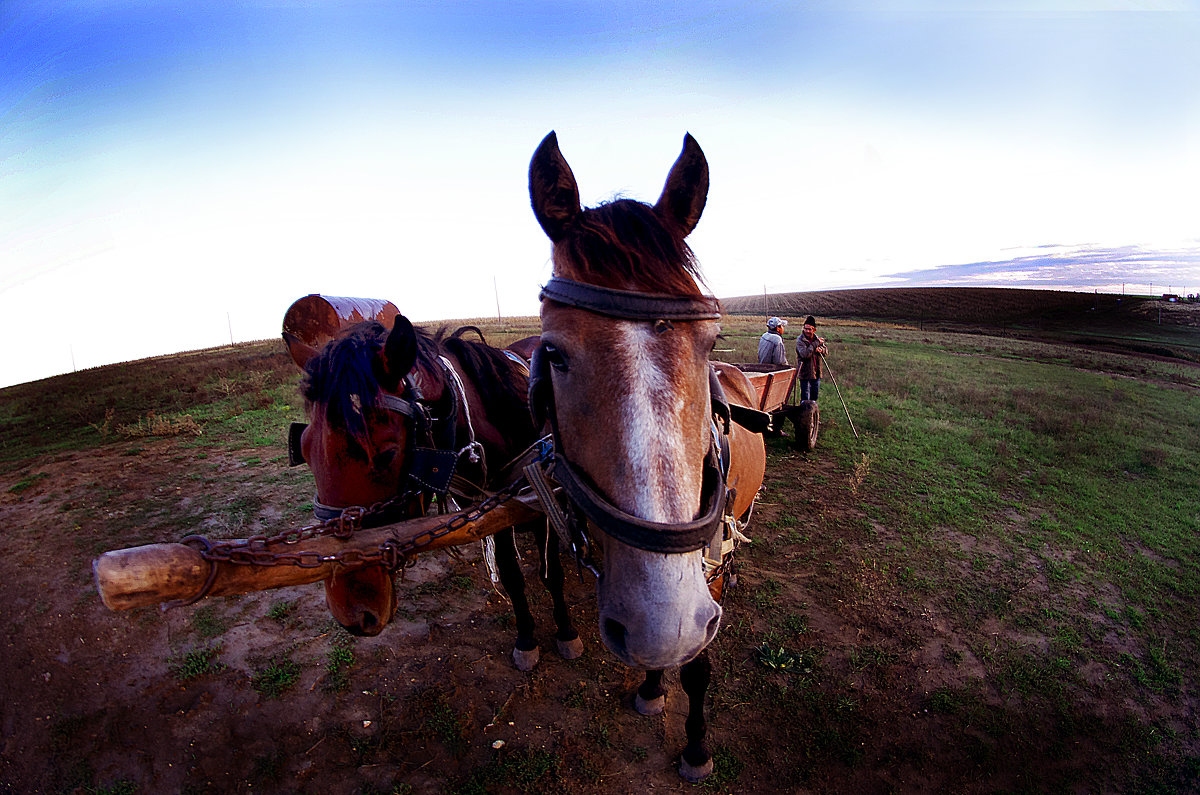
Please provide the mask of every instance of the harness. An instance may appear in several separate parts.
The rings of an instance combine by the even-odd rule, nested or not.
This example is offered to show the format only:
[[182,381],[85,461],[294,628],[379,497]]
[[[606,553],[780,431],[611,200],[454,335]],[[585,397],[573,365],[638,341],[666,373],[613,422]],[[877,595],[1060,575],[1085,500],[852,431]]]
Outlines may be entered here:
[[[537,423],[549,420],[554,449],[544,470],[539,463],[526,468],[526,473],[565,546],[574,550],[579,561],[595,571],[591,543],[586,532],[587,520],[612,538],[646,551],[665,553],[691,552],[717,544],[717,549],[723,548],[723,519],[729,514],[732,501],[726,483],[729,462],[728,439],[731,411],[714,369],[710,367],[709,382],[712,411],[710,442],[703,461],[700,512],[692,521],[676,523],[653,522],[631,515],[611,503],[587,476],[563,454],[554,401],[553,387],[543,346],[535,351],[530,366],[530,405]],[[671,321],[710,320],[720,318],[719,302],[712,296],[679,296],[619,290],[553,277],[541,291],[540,300],[549,300],[609,317],[649,322],[662,331],[671,329]],[[561,507],[550,492],[546,477],[558,483],[569,500]]]
[[[382,393],[378,406],[406,417],[408,429],[400,493],[366,513],[362,527],[378,526],[412,517],[413,500],[424,506],[436,494],[443,512],[447,496],[456,477],[459,460],[465,455],[471,463],[480,464],[485,483],[487,471],[483,447],[475,438],[470,409],[461,380],[450,362],[443,356],[438,356],[439,362],[445,374],[450,397],[449,406],[444,416],[435,416],[433,407],[426,399],[410,374],[404,377],[404,397]],[[305,462],[300,448],[300,438],[306,425],[302,423],[291,423],[288,440],[289,464],[295,466]],[[352,509],[326,505],[313,496],[313,515],[320,521],[335,519]],[[461,449],[457,447],[459,406],[465,411],[468,442]]]

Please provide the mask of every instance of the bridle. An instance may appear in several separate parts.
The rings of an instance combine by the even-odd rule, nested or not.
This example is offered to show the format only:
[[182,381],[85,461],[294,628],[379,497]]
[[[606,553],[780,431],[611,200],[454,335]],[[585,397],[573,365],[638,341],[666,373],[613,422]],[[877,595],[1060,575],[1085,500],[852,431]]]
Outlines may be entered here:
[[[549,420],[555,449],[546,471],[569,498],[567,515],[571,538],[566,539],[579,555],[586,555],[591,546],[586,534],[585,522],[571,509],[572,505],[605,534],[624,543],[650,552],[679,553],[696,551],[711,543],[727,510],[728,435],[730,410],[714,369],[708,369],[712,414],[710,442],[703,464],[700,512],[689,522],[667,523],[648,521],[623,511],[606,498],[590,479],[563,455],[554,401],[553,388],[544,346],[535,349],[530,366],[530,405],[537,425]],[[542,289],[540,298],[609,317],[653,323],[657,330],[671,329],[671,321],[715,320],[721,318],[718,299],[710,296],[679,296],[605,288],[554,276]],[[723,426],[724,434],[718,428],[718,420]]]
[[[414,514],[414,503],[419,514],[436,494],[440,510],[445,510],[446,498],[461,458],[466,454],[472,463],[481,464],[486,482],[486,467],[482,445],[476,440],[464,389],[457,373],[443,355],[439,357],[450,399],[444,414],[438,417],[432,404],[424,396],[410,373],[403,378],[403,397],[385,393],[378,395],[378,407],[402,415],[407,425],[405,456],[396,495],[368,508],[358,506],[340,507],[323,504],[315,494],[313,501],[314,517],[322,521],[338,518],[346,511],[365,512],[361,526],[367,528],[409,518]],[[299,440],[306,424],[294,422],[289,431],[289,463],[293,466],[304,463]],[[468,441],[460,450],[457,445],[459,406],[465,409]]]

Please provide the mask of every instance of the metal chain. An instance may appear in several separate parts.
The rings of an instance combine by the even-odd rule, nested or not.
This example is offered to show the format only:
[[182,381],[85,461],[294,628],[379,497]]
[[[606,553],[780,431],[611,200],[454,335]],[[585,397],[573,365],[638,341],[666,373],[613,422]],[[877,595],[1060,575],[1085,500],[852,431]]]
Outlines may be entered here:
[[293,545],[310,538],[328,535],[343,539],[362,529],[366,519],[383,513],[410,495],[403,495],[385,500],[368,507],[354,506],[344,509],[338,517],[272,536],[259,535],[239,540],[214,542],[202,535],[188,535],[180,543],[196,546],[204,559],[213,563],[224,562],[240,565],[266,566],[289,565],[301,568],[315,568],[328,563],[338,563],[351,567],[380,564],[394,571],[409,563],[410,556],[443,537],[471,523],[516,497],[527,485],[523,478],[518,478],[480,502],[478,506],[464,514],[458,514],[410,539],[402,540],[394,535],[381,543],[377,548],[366,550],[351,549],[323,555],[316,552],[288,552],[272,551],[271,546]]

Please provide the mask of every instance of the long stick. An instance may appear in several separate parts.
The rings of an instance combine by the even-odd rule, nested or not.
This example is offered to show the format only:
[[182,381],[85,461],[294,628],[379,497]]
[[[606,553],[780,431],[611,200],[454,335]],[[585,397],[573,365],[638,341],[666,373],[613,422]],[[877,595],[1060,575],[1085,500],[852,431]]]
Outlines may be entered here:
[[821,360],[825,367],[829,369],[830,377],[834,384],[837,393],[845,411],[848,421],[856,439],[860,438],[855,429],[846,404],[842,396],[831,367],[829,367],[827,360],[823,354],[817,354],[821,356]]

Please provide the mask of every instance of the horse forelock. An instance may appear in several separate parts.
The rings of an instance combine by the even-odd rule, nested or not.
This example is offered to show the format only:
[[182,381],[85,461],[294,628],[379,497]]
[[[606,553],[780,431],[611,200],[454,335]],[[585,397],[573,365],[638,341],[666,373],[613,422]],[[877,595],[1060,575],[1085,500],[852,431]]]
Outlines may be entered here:
[[[375,370],[376,360],[386,341],[390,329],[376,321],[368,321],[352,326],[325,346],[319,355],[308,362],[301,388],[305,400],[324,411],[325,418],[332,427],[342,430],[361,445],[367,441],[366,414],[377,406],[381,387]],[[428,365],[436,361],[438,346],[423,329],[416,329],[419,364]]]
[[620,199],[583,210],[572,223],[554,249],[555,273],[603,287],[680,295],[702,295],[697,282],[701,278],[695,256],[677,229],[662,219],[652,206],[629,199]]

